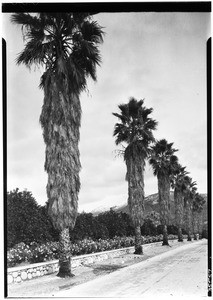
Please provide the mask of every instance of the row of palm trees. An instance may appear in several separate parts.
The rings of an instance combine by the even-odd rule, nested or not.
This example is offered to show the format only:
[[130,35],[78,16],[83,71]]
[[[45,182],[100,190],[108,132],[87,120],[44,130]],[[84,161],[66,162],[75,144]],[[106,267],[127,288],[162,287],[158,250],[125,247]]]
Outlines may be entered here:
[[[80,182],[79,173],[81,168],[79,148],[81,117],[80,93],[87,88],[87,78],[90,77],[96,81],[96,66],[100,65],[101,59],[98,47],[103,41],[104,33],[101,26],[95,21],[91,13],[68,13],[13,13],[11,20],[14,24],[21,25],[25,43],[25,47],[17,58],[17,63],[30,67],[34,65],[44,67],[40,85],[44,92],[44,100],[40,120],[43,131],[43,136],[46,147],[45,156],[45,169],[48,175],[47,191],[48,203],[48,212],[56,229],[60,230],[60,242],[59,271],[58,276],[63,277],[72,276],[70,258],[70,243],[69,228],[74,228],[77,215],[78,203],[78,196],[80,188]],[[137,101],[132,98],[129,103],[119,106],[121,113],[115,115],[122,121],[115,126],[116,145],[126,141],[127,146],[124,151],[124,157],[127,167],[128,192],[129,196],[128,202],[135,229],[135,253],[142,253],[140,226],[142,225],[144,212],[144,173],[145,161],[154,150],[149,147],[155,142],[153,132],[156,128],[157,122],[149,117],[152,110],[144,107],[143,100]],[[172,143],[165,154],[165,163],[163,168],[153,168],[159,180],[159,189],[162,225],[164,223],[164,244],[168,243],[166,227],[169,219],[169,191],[171,175],[175,185],[179,172],[173,173],[172,166],[173,156]],[[153,167],[155,157],[152,157]]]
[[[205,201],[201,195],[197,193],[196,184],[188,174],[185,167],[180,164],[178,158],[175,154],[178,150],[173,147],[173,143],[168,143],[166,139],[155,140],[153,133],[157,126],[157,122],[149,116],[154,109],[144,107],[144,100],[137,101],[133,96],[127,104],[122,104],[118,106],[120,113],[112,113],[120,120],[115,126],[113,135],[116,137],[115,141],[116,145],[121,144],[123,147],[123,155],[127,168],[126,180],[128,181],[128,203],[131,216],[135,229],[135,254],[142,254],[142,239],[140,229],[143,221],[144,213],[144,171],[146,159],[148,160],[153,169],[154,176],[157,176],[158,184],[159,203],[160,211],[160,220],[163,227],[163,245],[169,245],[168,240],[167,226],[171,223],[170,208],[170,188],[174,189],[175,217],[176,225],[178,228],[178,242],[183,241],[182,232],[183,225],[185,225],[187,232],[189,242],[191,239],[191,231],[193,226],[195,232],[197,231],[195,225],[196,219],[195,214],[201,212],[203,205]],[[191,217],[194,213],[194,218]]]

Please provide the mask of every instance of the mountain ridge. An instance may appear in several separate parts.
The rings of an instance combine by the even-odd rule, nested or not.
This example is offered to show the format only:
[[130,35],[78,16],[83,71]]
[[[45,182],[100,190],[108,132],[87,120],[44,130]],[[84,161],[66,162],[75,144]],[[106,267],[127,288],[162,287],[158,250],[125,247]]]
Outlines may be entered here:
[[[144,203],[145,209],[145,217],[150,213],[154,211],[154,212],[159,213],[158,193],[155,193],[145,197]],[[103,213],[112,209],[117,213],[121,212],[129,214],[129,210],[127,202],[126,204],[124,204],[112,206],[108,208],[100,208],[94,209],[90,212],[95,216],[96,216],[101,213]],[[175,218],[175,213],[174,196],[174,192],[170,190],[170,206],[171,222],[173,222]],[[200,194],[204,197],[206,203],[204,205],[203,213],[204,221],[207,221],[207,194],[202,193],[204,194]]]

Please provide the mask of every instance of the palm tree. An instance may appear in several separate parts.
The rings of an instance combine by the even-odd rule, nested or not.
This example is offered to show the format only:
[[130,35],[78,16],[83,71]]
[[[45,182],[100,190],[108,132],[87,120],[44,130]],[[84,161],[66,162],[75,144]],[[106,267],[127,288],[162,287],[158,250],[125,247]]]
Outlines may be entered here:
[[188,176],[188,185],[184,194],[184,203],[185,221],[185,227],[187,234],[188,238],[186,239],[189,241],[191,241],[192,223],[192,205],[196,192],[197,188],[196,187],[196,182],[193,182],[191,177]]
[[70,244],[69,229],[74,227],[77,215],[78,201],[78,195],[80,187],[80,183],[79,174],[81,166],[79,156],[79,130],[81,122],[81,107],[79,98],[81,91],[85,90],[88,76],[96,81],[96,67],[101,61],[98,46],[103,40],[103,33],[101,27],[94,21],[89,13],[39,13],[35,14],[23,13],[14,13],[12,17],[11,21],[16,24],[22,25],[22,30],[25,40],[25,49],[18,55],[17,64],[24,64],[29,67],[33,65],[44,67],[44,72],[41,78],[40,86],[44,91],[44,101],[40,118],[40,122],[43,129],[43,136],[46,147],[45,169],[48,174],[47,192],[48,200],[48,212],[52,220],[54,225],[60,232],[60,244],[59,271],[58,276],[62,277],[71,276],[70,255]]
[[197,193],[196,193],[194,198],[193,200],[192,207],[192,211],[193,227],[194,239],[197,240],[197,235],[198,233],[201,234],[201,228],[200,230],[201,224],[200,226],[201,221],[201,219],[200,221],[202,215],[201,214],[203,210],[203,207],[205,203],[205,200],[201,194]]
[[173,148],[173,143],[168,143],[166,139],[162,139],[157,141],[153,147],[149,161],[153,169],[154,173],[158,180],[158,191],[159,199],[160,213],[161,225],[163,225],[163,245],[169,245],[168,240],[167,226],[169,225],[170,213],[170,185],[171,176],[175,169],[178,162],[178,158],[173,154],[178,150]]
[[120,110],[120,114],[116,113],[112,113],[120,120],[115,125],[113,136],[117,137],[114,143],[118,144],[125,143],[123,155],[127,168],[126,179],[128,182],[128,206],[135,230],[135,254],[143,254],[142,243],[141,230],[144,214],[144,176],[145,160],[148,156],[150,143],[154,141],[153,132],[156,128],[157,122],[151,118],[149,116],[153,110],[152,108],[145,108],[143,99],[138,101],[132,97],[127,104],[122,104],[118,106]]
[[177,167],[173,174],[172,178],[171,179],[171,185],[174,190],[174,195],[175,211],[175,215],[176,225],[178,228],[178,241],[181,242],[183,241],[182,232],[183,223],[184,215],[184,194],[186,191],[187,187],[189,183],[189,177],[187,176],[188,172],[186,172],[185,167],[183,167],[179,164],[177,164]]

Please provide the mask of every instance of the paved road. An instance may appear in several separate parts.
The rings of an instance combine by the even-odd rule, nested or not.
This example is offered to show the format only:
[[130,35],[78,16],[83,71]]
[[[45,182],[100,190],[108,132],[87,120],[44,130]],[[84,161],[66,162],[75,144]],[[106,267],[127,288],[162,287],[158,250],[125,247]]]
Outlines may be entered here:
[[202,240],[195,243],[183,246],[160,255],[156,256],[145,261],[114,272],[110,274],[64,291],[57,292],[48,296],[63,297],[119,297],[164,296],[169,297],[192,296],[207,297],[207,240]]

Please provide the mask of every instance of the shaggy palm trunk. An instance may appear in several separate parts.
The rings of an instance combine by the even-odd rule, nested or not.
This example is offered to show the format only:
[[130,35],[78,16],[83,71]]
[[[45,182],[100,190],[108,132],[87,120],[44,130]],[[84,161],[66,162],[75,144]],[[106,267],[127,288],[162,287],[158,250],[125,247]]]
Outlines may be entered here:
[[184,205],[183,196],[182,192],[178,189],[176,189],[174,190],[174,194],[175,212],[176,225],[178,228],[178,240],[179,242],[183,242],[182,229],[183,224],[184,208],[183,210]]
[[168,240],[168,236],[167,227],[169,224],[169,217],[170,197],[170,181],[169,176],[163,175],[165,176],[159,175],[158,178],[158,191],[159,197],[160,215],[161,225],[163,225],[163,241],[162,245],[169,245]]
[[187,241],[191,241],[192,240],[191,235],[191,231],[190,228],[187,232]]
[[135,226],[135,250],[134,254],[143,254],[142,241],[141,231],[141,227],[139,226]]
[[168,240],[168,236],[167,225],[163,225],[163,241],[162,246],[166,245],[169,246]]
[[182,228],[180,227],[178,227],[178,242],[183,242]]
[[199,239],[202,239],[202,218],[203,220],[202,215],[202,211],[198,213],[198,227]]
[[193,212],[192,216],[193,228],[193,232],[194,240],[197,240],[198,229],[198,225],[197,218],[198,217],[196,212]]
[[54,227],[60,231],[60,254],[59,258],[60,270],[58,276],[64,277],[72,275],[68,266],[70,263],[70,253],[67,249],[69,242],[68,228],[73,229],[76,221],[78,204],[78,195],[80,187],[80,183],[79,174],[81,165],[80,165],[78,144],[79,140],[79,132],[81,116],[81,110],[79,98],[75,95],[68,92],[65,85],[61,88],[53,74],[50,83],[47,83],[44,89],[45,95],[40,120],[43,130],[43,135],[46,146],[46,152],[45,169],[48,174],[47,192],[48,200],[48,212],[52,220]]
[[74,276],[71,272],[71,256],[70,247],[71,245],[69,233],[69,228],[65,228],[60,232],[59,245],[59,271],[57,275],[59,277],[70,277]]
[[143,242],[141,234],[141,227],[143,222],[144,212],[144,160],[137,158],[137,160],[131,157],[126,161],[127,169],[127,173],[126,178],[128,182],[128,205],[131,217],[135,230],[135,254],[143,254],[143,250],[142,243]]
[[189,199],[186,199],[185,216],[185,220],[187,235],[187,241],[191,241],[192,225],[192,213],[191,204]]

